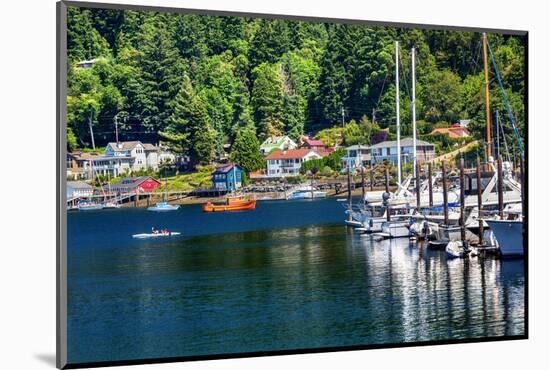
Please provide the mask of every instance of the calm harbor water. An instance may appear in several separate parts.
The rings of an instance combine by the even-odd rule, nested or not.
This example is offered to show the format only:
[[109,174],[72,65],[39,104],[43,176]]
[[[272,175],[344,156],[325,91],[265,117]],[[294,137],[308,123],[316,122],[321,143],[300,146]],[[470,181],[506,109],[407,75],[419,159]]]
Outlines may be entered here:
[[[140,209],[126,209],[68,213],[68,236],[68,358],[71,363],[325,347],[513,335],[524,335],[524,265],[522,260],[500,260],[489,259],[447,260],[444,253],[409,244],[408,240],[373,242],[370,237],[352,234],[341,224],[344,216],[342,205],[333,199],[310,201],[288,201],[260,202],[253,212],[205,214],[198,205],[185,206],[174,212],[155,213]],[[135,240],[130,235],[150,231],[151,226],[166,227],[184,235],[162,240]]]

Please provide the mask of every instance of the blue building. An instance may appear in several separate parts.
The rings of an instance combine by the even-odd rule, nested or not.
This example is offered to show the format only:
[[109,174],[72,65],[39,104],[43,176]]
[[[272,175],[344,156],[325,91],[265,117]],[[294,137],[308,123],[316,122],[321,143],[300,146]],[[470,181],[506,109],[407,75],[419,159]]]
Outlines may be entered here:
[[217,167],[212,173],[212,185],[214,189],[221,191],[226,191],[230,192],[238,189],[242,187],[242,168],[238,165],[234,165],[228,164],[221,166]]

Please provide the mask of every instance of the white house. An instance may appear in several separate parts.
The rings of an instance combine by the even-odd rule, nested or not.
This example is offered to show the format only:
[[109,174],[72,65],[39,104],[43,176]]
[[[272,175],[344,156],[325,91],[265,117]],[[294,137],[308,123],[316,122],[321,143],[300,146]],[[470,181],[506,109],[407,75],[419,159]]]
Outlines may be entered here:
[[365,145],[354,145],[346,148],[346,154],[341,160],[343,170],[348,168],[352,171],[354,171],[362,166],[365,166],[369,164],[371,159],[370,148]]
[[89,197],[93,195],[93,187],[90,185],[82,181],[68,181],[66,186],[67,194],[67,199],[69,200],[74,198],[83,197]]
[[275,149],[281,150],[282,151],[294,149],[298,148],[298,144],[287,136],[271,136],[265,140],[260,146],[260,150],[263,155],[267,155]]
[[323,158],[324,154],[311,149],[290,149],[292,150],[278,151],[273,152],[266,157],[267,165],[267,177],[285,177],[298,175],[303,162],[310,160]]
[[106,146],[105,155],[93,159],[93,172],[105,175],[109,174],[116,177],[124,173],[128,173],[131,171],[148,170],[146,169],[158,170],[160,164],[164,161],[169,161],[175,163],[176,159],[175,155],[154,145],[137,141],[130,141],[126,142],[110,143]]
[[[382,162],[386,160],[393,164],[397,164],[397,141],[385,141],[369,147],[372,161],[374,163]],[[435,157],[435,148],[434,144],[421,140],[416,140],[417,162],[422,163],[428,161]],[[403,139],[400,141],[401,153],[401,163],[412,163],[413,159],[413,139],[409,137]]]

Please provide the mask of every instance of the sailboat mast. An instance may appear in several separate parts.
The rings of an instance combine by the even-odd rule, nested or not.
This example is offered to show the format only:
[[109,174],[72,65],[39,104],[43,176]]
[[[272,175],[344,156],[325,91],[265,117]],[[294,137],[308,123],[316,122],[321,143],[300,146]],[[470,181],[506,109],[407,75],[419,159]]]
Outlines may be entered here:
[[486,33],[483,33],[482,36],[483,49],[484,59],[484,66],[485,88],[486,114],[486,119],[487,141],[487,152],[488,158],[491,157],[491,120],[490,111],[489,88],[488,70],[487,47],[487,37]]
[[395,83],[396,95],[395,100],[396,98],[396,121],[397,143],[397,166],[398,182],[398,186],[402,185],[401,184],[401,159],[400,136],[400,122],[399,99],[399,76],[398,45],[398,41],[395,41]]
[[411,53],[412,75],[412,113],[413,135],[413,166],[414,176],[416,184],[417,189],[419,189],[419,181],[417,177],[417,154],[416,131],[416,109],[415,86],[415,50],[416,49],[412,48]]

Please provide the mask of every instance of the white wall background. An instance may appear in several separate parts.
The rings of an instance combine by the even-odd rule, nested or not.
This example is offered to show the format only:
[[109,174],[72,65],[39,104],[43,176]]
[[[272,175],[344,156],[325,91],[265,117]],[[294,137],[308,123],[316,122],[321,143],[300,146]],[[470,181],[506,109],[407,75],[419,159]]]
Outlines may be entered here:
[[[3,196],[0,211],[1,228],[0,245],[0,330],[1,346],[0,367],[6,369],[30,369],[53,368],[55,353],[55,68],[56,25],[54,0],[11,0],[3,3],[0,15],[0,140],[2,144],[0,192]],[[548,128],[549,53],[548,11],[543,2],[529,3],[519,0],[464,0],[451,2],[418,0],[366,1],[341,0],[328,2],[309,0],[254,1],[250,0],[126,0],[137,4],[311,16],[514,29],[530,30],[529,66],[530,126],[530,164],[529,191],[531,200],[530,219],[530,340],[521,341],[364,351],[197,362],[183,364],[143,365],[134,369],[175,369],[184,366],[188,369],[269,369],[296,368],[337,369],[389,369],[393,368],[434,369],[495,368],[499,369],[542,368],[548,351],[550,309],[548,283],[549,243],[544,240],[547,223],[543,213],[549,195],[545,187]],[[17,188],[19,196],[6,192]],[[37,195],[32,199],[23,197],[32,193]]]

